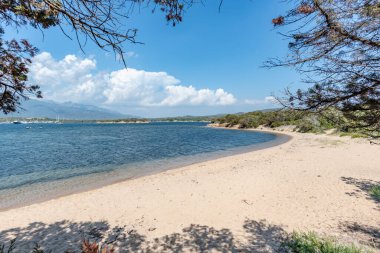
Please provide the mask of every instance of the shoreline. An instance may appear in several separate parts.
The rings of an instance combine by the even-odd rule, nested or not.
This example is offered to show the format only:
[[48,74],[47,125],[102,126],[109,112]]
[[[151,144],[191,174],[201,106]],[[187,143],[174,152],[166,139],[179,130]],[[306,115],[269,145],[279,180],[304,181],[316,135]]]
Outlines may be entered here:
[[[292,136],[282,133],[272,132],[263,130],[249,129],[236,129],[232,128],[212,127],[218,129],[245,131],[251,131],[272,134],[277,136],[275,140],[257,144],[254,144],[247,146],[236,147],[230,150],[211,152],[206,155],[212,155],[205,157],[206,154],[200,154],[186,157],[175,158],[178,159],[186,159],[186,161],[181,164],[176,164],[165,167],[155,171],[144,172],[139,175],[135,175],[128,177],[120,178],[110,175],[116,171],[114,171],[95,173],[87,175],[47,182],[36,183],[37,185],[44,184],[45,186],[49,184],[54,188],[58,184],[73,183],[73,181],[80,181],[84,176],[87,181],[88,185],[78,187],[75,189],[68,190],[67,192],[56,192],[52,193],[48,196],[39,197],[33,200],[24,201],[23,203],[12,204],[8,207],[2,207],[0,204],[0,213],[6,211],[42,203],[51,200],[63,198],[72,195],[88,192],[106,187],[112,185],[151,176],[169,171],[181,169],[185,167],[218,159],[262,150],[278,146],[283,144],[291,140]],[[0,190],[0,193],[6,194],[9,192],[14,195],[26,188],[31,187],[31,190],[35,190],[38,186],[34,185],[30,186],[22,186],[17,189],[8,189]],[[101,177],[103,181],[106,176],[111,177],[100,183],[94,184],[96,178]],[[95,178],[90,181],[89,178]],[[207,125],[206,127],[211,127]]]
[[36,241],[47,249],[54,249],[53,252],[62,252],[68,248],[76,251],[83,237],[91,238],[94,229],[103,236],[98,240],[105,242],[115,230],[120,231],[120,236],[112,239],[121,252],[144,252],[145,248],[156,249],[151,252],[162,252],[165,245],[169,251],[177,246],[183,247],[183,252],[199,252],[199,245],[192,239],[202,237],[204,242],[213,249],[219,245],[248,249],[255,249],[259,252],[275,252],[275,245],[280,233],[296,231],[314,231],[322,235],[336,237],[340,242],[370,245],[377,247],[374,251],[380,253],[380,241],[375,231],[380,231],[380,224],[377,218],[380,210],[380,204],[372,199],[364,185],[380,184],[379,158],[379,147],[362,140],[334,136],[296,133],[290,132],[292,139],[282,145],[193,164],[176,169],[121,182],[86,192],[78,193],[32,205],[0,212],[0,241],[5,241],[18,234],[19,247],[23,249],[31,249]]

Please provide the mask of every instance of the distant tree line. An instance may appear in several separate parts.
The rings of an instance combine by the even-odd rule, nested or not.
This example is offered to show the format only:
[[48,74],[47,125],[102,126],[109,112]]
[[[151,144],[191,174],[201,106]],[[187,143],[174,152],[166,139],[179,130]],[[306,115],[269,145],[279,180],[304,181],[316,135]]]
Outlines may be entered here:
[[330,108],[322,114],[317,114],[313,112],[289,109],[285,109],[268,111],[258,111],[241,114],[229,114],[225,116],[216,118],[212,120],[212,123],[220,124],[223,127],[237,127],[242,129],[249,128],[256,128],[261,127],[276,128],[284,126],[288,127],[292,127],[294,131],[306,133],[323,133],[327,130],[334,129],[339,135],[349,135],[355,137],[369,137],[380,138],[380,132],[369,131],[364,128],[358,128],[352,127],[351,119],[346,118],[342,112],[336,109]]

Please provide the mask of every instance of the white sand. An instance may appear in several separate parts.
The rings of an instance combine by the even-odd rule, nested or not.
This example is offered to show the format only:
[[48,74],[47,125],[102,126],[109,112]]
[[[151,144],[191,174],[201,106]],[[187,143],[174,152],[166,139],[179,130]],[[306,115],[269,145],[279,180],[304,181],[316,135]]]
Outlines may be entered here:
[[154,175],[110,185],[102,188],[20,208],[0,212],[0,241],[5,241],[17,233],[19,249],[31,249],[36,241],[55,252],[61,252],[65,249],[77,249],[82,237],[101,240],[120,246],[121,252],[139,252],[148,249],[155,252],[210,251],[272,252],[276,246],[276,241],[283,232],[297,230],[307,231],[312,230],[325,235],[334,236],[343,241],[352,241],[380,246],[380,203],[371,198],[367,193],[367,188],[374,184],[380,184],[380,145],[371,145],[368,141],[322,135],[289,133],[293,138],[288,142],[279,146],[204,162]]

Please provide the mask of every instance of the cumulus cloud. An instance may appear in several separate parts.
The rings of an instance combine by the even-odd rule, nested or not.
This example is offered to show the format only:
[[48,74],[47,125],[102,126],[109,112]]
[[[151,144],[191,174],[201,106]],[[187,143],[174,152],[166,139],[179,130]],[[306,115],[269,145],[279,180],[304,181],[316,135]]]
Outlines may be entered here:
[[71,101],[78,102],[84,99],[98,96],[99,89],[102,83],[98,81],[98,76],[94,76],[93,71],[96,67],[96,60],[87,58],[82,60],[74,55],[66,55],[63,59],[58,61],[54,59],[50,53],[44,52],[34,57],[33,63],[30,67],[30,76],[31,81],[39,85],[40,85],[45,97],[60,102]]
[[198,106],[202,105],[215,106],[221,106],[235,104],[236,100],[234,96],[220,88],[215,90],[206,88],[198,89],[193,86],[188,86],[181,84],[181,81],[165,72],[152,72],[130,68],[113,71],[109,73],[96,71],[96,60],[89,58],[82,59],[74,55],[67,55],[63,59],[59,60],[54,59],[50,53],[44,52],[35,57],[30,68],[30,80],[40,85],[45,97],[49,99],[61,102],[69,101],[73,102],[111,106],[122,106],[131,105],[147,107],[152,106]]
[[226,92],[222,89],[213,90],[207,89],[202,89],[198,90],[191,86],[172,85],[164,87],[168,96],[159,104],[163,105],[167,105],[171,106],[180,104],[201,105],[203,104],[208,105],[227,105],[233,104],[237,101],[232,94]]
[[272,104],[276,104],[278,103],[275,97],[271,96],[268,96],[263,99],[248,99],[244,100],[244,103],[250,105],[259,105]]
[[159,100],[164,98],[163,90],[167,86],[176,85],[181,82],[174,77],[169,75],[165,72],[150,72],[129,68],[111,72],[107,78],[107,87],[103,92],[106,104],[136,104],[146,106],[159,103]]

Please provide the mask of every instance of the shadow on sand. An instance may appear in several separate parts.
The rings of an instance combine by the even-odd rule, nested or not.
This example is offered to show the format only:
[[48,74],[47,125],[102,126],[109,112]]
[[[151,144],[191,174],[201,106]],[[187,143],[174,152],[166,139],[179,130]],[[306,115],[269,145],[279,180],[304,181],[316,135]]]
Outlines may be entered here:
[[[356,222],[349,223],[344,223],[340,224],[340,228],[343,232],[348,233],[352,235],[360,241],[361,243],[369,245],[378,249],[380,248],[380,231],[379,227],[370,226]],[[358,198],[362,196],[362,193],[364,193],[367,199],[373,201],[377,204],[376,210],[380,210],[380,200],[372,196],[370,192],[372,188],[376,186],[380,186],[380,182],[378,181],[363,179],[358,179],[350,177],[342,177],[341,179],[347,184],[356,186],[358,188],[354,191],[345,193]]]
[[281,242],[287,234],[281,227],[269,224],[265,221],[261,221],[245,220],[243,227],[245,232],[244,237],[244,242],[240,242],[235,239],[233,233],[228,229],[218,229],[207,226],[193,224],[183,229],[181,233],[176,233],[168,235],[148,241],[146,236],[140,234],[136,231],[120,227],[115,227],[111,228],[106,222],[93,222],[75,223],[67,221],[63,221],[50,224],[46,224],[39,222],[32,223],[28,226],[23,228],[14,228],[0,232],[0,242],[4,242],[9,243],[12,238],[17,237],[16,246],[16,252],[31,252],[37,243],[45,250],[55,252],[80,252],[80,246],[83,239],[101,242],[104,244],[114,245],[118,252],[231,252],[277,252],[281,251]]
[[364,192],[367,198],[368,199],[380,204],[380,199],[376,198],[370,194],[370,192],[373,187],[380,186],[380,181],[369,180],[365,179],[358,179],[350,177],[342,177],[341,179],[347,184],[353,185],[357,187],[357,188],[358,189],[353,192],[351,192],[345,193],[351,196],[360,197],[360,192]]
[[342,231],[347,234],[351,234],[354,237],[361,243],[365,245],[368,245],[374,248],[379,249],[380,249],[380,229],[377,227],[361,224],[357,222],[345,222],[347,223],[343,223],[339,226]]

